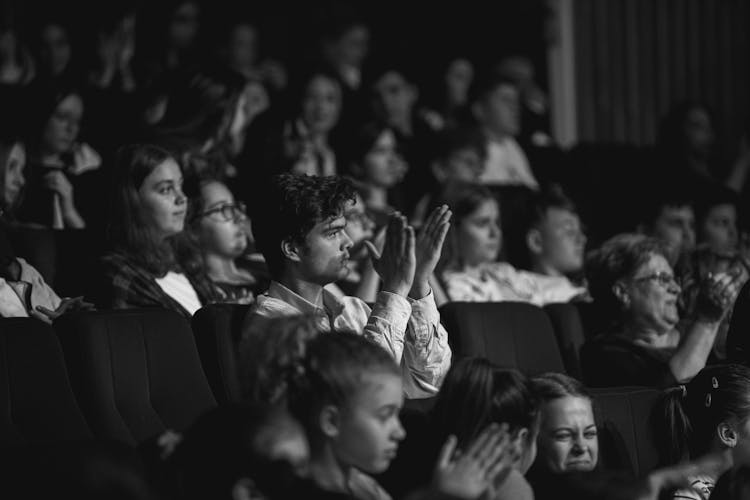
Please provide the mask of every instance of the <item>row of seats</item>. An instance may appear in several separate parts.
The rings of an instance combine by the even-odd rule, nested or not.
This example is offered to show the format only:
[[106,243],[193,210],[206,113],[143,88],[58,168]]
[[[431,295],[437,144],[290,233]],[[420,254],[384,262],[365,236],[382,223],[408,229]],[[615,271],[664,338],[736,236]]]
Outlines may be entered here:
[[[140,446],[167,429],[184,430],[202,413],[221,403],[240,399],[236,352],[241,324],[248,306],[224,305],[206,306],[195,315],[191,326],[182,316],[167,310],[86,311],[60,318],[53,327],[31,319],[0,319],[0,377],[0,443],[17,445],[88,439],[112,440]],[[541,309],[525,304],[505,303],[501,304],[449,304],[441,308],[456,356],[482,355],[506,366],[517,366],[530,373],[561,369],[568,367],[556,343],[555,323],[574,316],[575,306]],[[650,389],[597,391],[598,421],[611,437],[612,465],[638,472],[648,470],[657,462],[649,434],[647,413],[658,392]],[[429,400],[408,402],[409,411],[424,414],[432,404]]]

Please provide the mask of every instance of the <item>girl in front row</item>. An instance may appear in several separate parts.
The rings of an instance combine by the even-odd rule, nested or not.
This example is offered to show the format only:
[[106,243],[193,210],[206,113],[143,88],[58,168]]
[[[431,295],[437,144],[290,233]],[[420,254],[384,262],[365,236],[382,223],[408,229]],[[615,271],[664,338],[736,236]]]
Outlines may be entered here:
[[[725,464],[732,464],[731,456],[736,464],[747,464],[750,457],[750,368],[740,365],[717,365],[704,368],[688,383],[669,390],[660,404],[665,429],[656,436],[662,436],[665,455],[674,463],[688,459],[693,460],[710,453],[722,453],[728,456]],[[690,479],[691,488],[677,491],[672,498],[677,499],[707,500],[711,494],[717,480],[724,470],[698,469]]]
[[[370,475],[384,472],[395,457],[400,443],[407,436],[398,416],[404,400],[400,368],[389,354],[379,346],[359,335],[343,332],[319,334],[307,342],[301,361],[292,363],[286,399],[291,412],[305,427],[310,445],[309,473],[313,481],[323,490],[344,494],[359,500],[374,500],[391,498]],[[434,498],[438,495],[450,495],[454,498],[477,498],[500,476],[507,476],[513,457],[506,429],[498,424],[485,429],[467,442],[462,442],[461,453],[455,453],[456,437],[449,437],[437,463],[430,489],[418,492],[414,498]]]

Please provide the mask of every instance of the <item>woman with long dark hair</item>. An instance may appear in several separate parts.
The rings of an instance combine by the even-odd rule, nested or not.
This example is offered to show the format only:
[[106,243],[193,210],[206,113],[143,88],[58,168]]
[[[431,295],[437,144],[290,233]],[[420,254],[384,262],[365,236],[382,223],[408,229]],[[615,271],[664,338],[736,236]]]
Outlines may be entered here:
[[187,211],[187,199],[182,190],[182,171],[175,159],[166,150],[150,145],[130,145],[118,151],[110,222],[108,232],[114,250],[104,257],[105,291],[105,304],[112,308],[160,307],[174,310],[189,317],[207,302],[215,297],[206,277],[199,273],[187,275],[178,264],[173,247],[174,239],[182,235]]

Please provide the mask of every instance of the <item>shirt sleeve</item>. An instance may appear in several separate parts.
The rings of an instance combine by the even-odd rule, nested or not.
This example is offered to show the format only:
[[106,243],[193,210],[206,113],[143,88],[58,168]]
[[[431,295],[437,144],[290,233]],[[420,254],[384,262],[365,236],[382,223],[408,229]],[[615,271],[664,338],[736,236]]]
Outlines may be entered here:
[[377,294],[372,310],[363,302],[357,298],[357,303],[367,310],[368,318],[363,330],[363,335],[388,351],[398,363],[402,362],[405,335],[410,316],[412,312],[412,306],[406,298],[389,292],[382,291]]
[[404,346],[404,368],[406,395],[411,398],[421,398],[433,396],[437,393],[447,372],[450,367],[452,354],[448,342],[448,335],[441,323],[439,314],[432,291],[428,295],[418,300],[409,299],[411,306],[411,316],[409,317]]

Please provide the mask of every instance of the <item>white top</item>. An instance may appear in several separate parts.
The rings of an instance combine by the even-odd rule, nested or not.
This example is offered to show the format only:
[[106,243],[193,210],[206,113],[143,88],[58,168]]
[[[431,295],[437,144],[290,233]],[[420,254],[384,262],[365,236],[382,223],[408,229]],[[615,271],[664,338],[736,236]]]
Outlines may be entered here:
[[446,292],[450,301],[475,302],[491,302],[514,301],[525,302],[540,306],[551,303],[568,302],[573,298],[586,292],[585,288],[575,286],[567,277],[557,277],[544,275],[517,269],[505,262],[495,262],[481,265],[477,271],[470,274],[462,271],[447,271],[442,274]]
[[195,290],[192,285],[184,274],[169,271],[164,277],[155,279],[156,283],[161,287],[164,292],[176,301],[192,315],[202,307],[201,303]]
[[480,177],[479,182],[486,185],[524,185],[534,190],[538,189],[539,185],[532,172],[525,154],[514,138],[508,137],[501,141],[487,140],[487,156],[484,171]]

